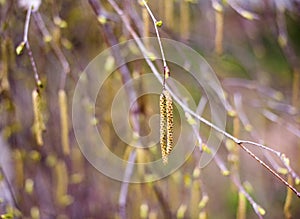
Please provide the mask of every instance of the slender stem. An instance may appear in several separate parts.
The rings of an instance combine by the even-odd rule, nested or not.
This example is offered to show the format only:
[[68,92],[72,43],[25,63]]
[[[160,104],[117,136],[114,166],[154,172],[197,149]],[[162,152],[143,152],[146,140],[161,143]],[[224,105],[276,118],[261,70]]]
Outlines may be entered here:
[[24,29],[23,42],[21,43],[24,43],[26,47],[28,54],[33,70],[36,83],[37,89],[43,86],[40,79],[38,73],[37,69],[36,64],[33,57],[31,47],[30,49],[30,45],[28,41],[28,35],[30,20],[31,15],[32,11],[32,7],[29,7],[27,11],[25,23]]
[[157,25],[157,21],[148,5],[146,1],[144,0],[143,1],[143,2],[148,12],[149,13],[152,20],[153,21],[156,33],[159,45],[162,57],[163,63],[164,68],[167,67],[166,61],[163,48],[162,46],[162,42],[161,41],[160,36]]
[[251,156],[263,166],[269,171],[282,182],[289,188],[300,198],[300,192],[299,192],[290,184],[277,173],[272,169],[264,162],[259,158],[251,151],[243,145],[243,143],[239,142],[241,143],[238,143],[239,146]]
[[28,33],[30,20],[32,9],[32,7],[29,7],[27,11],[25,23],[24,29],[23,42],[26,43],[27,43],[28,39]]
[[26,43],[26,48],[28,53],[28,57],[29,56],[32,67],[33,68],[34,76],[36,83],[37,89],[41,87],[42,87],[42,83],[39,77],[38,70],[37,72],[37,67],[34,59],[30,45],[27,41]]
[[283,154],[282,153],[266,146],[255,142],[244,140],[239,140],[239,143],[243,144],[247,144],[259,147],[260,148],[268,151],[273,153],[277,156],[279,157]]
[[136,158],[136,150],[133,150],[131,154],[130,154],[127,163],[128,161],[128,164],[125,170],[124,177],[121,186],[118,203],[119,203],[119,213],[121,218],[124,219],[126,218],[126,203],[127,199],[128,189],[130,178],[132,174],[133,170],[134,162]]
[[246,198],[252,206],[255,212],[258,216],[260,219],[264,219],[263,218],[260,212],[259,211],[259,206],[253,199],[249,194],[244,188],[241,184],[240,180],[235,176],[230,177],[239,190]]
[[152,12],[150,8],[145,0],[143,0],[143,2],[153,22],[155,30],[157,37],[158,42],[159,44],[160,50],[162,57],[164,71],[163,90],[165,89],[166,79],[169,75],[170,74],[169,69],[167,65],[163,48],[160,36],[157,25],[157,21]]

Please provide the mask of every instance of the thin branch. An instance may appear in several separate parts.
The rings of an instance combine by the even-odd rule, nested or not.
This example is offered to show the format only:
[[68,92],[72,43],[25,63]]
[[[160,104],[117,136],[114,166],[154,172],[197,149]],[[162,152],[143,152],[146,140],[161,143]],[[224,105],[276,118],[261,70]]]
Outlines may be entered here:
[[147,0],[143,0],[143,4],[144,4],[153,22],[157,38],[159,45],[160,50],[162,57],[164,72],[163,89],[165,89],[166,80],[170,75],[170,71],[167,65],[163,48],[160,36],[158,29],[158,26],[163,24],[162,23],[161,20],[159,25],[159,21],[157,21],[148,5],[146,1]]
[[28,41],[28,33],[30,20],[32,9],[32,7],[29,7],[27,11],[25,23],[24,29],[23,42],[26,44]]
[[30,45],[28,41],[28,35],[30,20],[31,15],[32,11],[32,7],[28,7],[26,17],[24,28],[23,40],[19,46],[17,47],[16,51],[18,55],[21,53],[24,47],[25,46],[26,46],[27,52],[30,59],[31,64],[33,69],[35,81],[36,81],[36,85],[37,89],[43,87],[41,80],[40,80],[35,61],[33,57],[32,51],[30,47]]
[[[298,180],[300,179],[298,175],[295,172],[290,166],[288,162],[286,162],[285,157],[285,155],[273,149],[266,147],[264,152],[264,155],[269,161],[272,165],[274,169],[278,172],[282,169],[272,158],[267,152],[271,152],[271,153],[276,155],[279,158],[286,169],[291,175],[293,179]],[[238,116],[240,117],[242,122],[244,126],[251,125],[246,115],[242,109],[241,96],[239,95],[235,95],[234,101],[235,101],[236,108],[238,112]],[[278,116],[269,111],[265,110],[263,110],[263,114],[269,119],[274,122],[276,122],[285,127],[289,130],[296,135],[298,130],[297,128],[290,125],[291,124],[283,125],[282,123],[279,119]],[[254,129],[250,131],[250,132],[252,136],[256,139],[259,139],[259,141],[261,141]],[[246,144],[249,142],[247,141],[241,141],[241,142]],[[295,130],[290,130],[292,128]],[[265,113],[268,112],[268,114]]]
[[300,192],[299,192],[291,185],[276,172],[272,169],[263,161],[259,158],[251,151],[247,148],[241,143],[238,143],[239,146],[251,156],[258,162],[274,175],[276,177],[289,188],[300,198]]
[[41,88],[42,87],[43,87],[42,83],[39,77],[38,70],[37,72],[37,67],[33,56],[31,48],[28,42],[26,43],[26,47],[28,54],[28,55],[30,59],[31,64],[34,72],[34,76],[36,83],[37,89]]
[[127,162],[129,163],[126,168],[125,171],[123,180],[121,186],[118,203],[119,203],[119,214],[122,219],[125,219],[126,217],[126,206],[128,190],[130,178],[132,175],[133,169],[133,165],[135,161],[136,157],[136,150],[133,150],[130,154]]
[[262,207],[259,207],[261,206],[257,204],[249,194],[244,188],[241,184],[239,179],[234,176],[231,177],[231,178],[234,183],[237,187],[242,194],[243,192],[243,194],[252,206],[252,207],[259,218],[261,219],[263,218],[262,216],[265,212]]
[[158,29],[158,27],[156,26],[158,26],[157,22],[158,22],[153,14],[146,1],[144,0],[143,0],[143,4],[144,4],[148,12],[149,13],[154,25],[157,37],[157,38],[159,45],[162,57],[163,64],[164,68],[167,67],[166,61],[163,48],[161,41],[160,36]]

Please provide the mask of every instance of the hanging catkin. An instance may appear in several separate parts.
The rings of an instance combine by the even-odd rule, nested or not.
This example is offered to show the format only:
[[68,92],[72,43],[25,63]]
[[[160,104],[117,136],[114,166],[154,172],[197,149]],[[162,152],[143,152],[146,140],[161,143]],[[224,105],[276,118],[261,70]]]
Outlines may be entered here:
[[169,92],[170,91],[164,90],[164,94],[166,98],[166,103],[167,121],[167,154],[168,156],[171,152],[173,148],[173,105],[172,98]]
[[35,89],[32,93],[32,98],[34,115],[34,119],[33,130],[36,140],[37,144],[41,146],[42,144],[43,146],[43,141],[42,134],[46,129],[43,119],[42,113],[41,110],[41,97],[39,92]]
[[162,92],[160,96],[160,140],[161,150],[163,162],[165,164],[168,162],[167,157],[167,116],[166,101],[166,97],[163,92]]
[[69,138],[68,133],[69,133],[68,122],[68,116],[67,101],[67,97],[65,91],[61,89],[60,91],[59,89],[59,104],[60,114],[61,132],[61,140],[63,152],[63,154],[68,155],[70,154]]
[[165,88],[160,96],[160,140],[163,163],[166,164],[168,163],[168,156],[171,152],[173,147],[173,111],[172,98],[170,94]]

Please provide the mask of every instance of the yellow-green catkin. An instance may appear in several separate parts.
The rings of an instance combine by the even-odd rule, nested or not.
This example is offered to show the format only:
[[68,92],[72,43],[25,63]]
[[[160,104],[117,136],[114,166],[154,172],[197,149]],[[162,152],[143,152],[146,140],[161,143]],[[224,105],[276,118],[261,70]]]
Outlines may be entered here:
[[173,127],[174,123],[173,118],[173,103],[172,98],[170,94],[166,89],[164,92],[164,94],[166,98],[166,103],[167,121],[167,149],[166,147],[167,155],[169,155],[170,154],[173,148]]
[[61,130],[61,142],[62,146],[63,154],[68,155],[70,154],[69,138],[68,133],[69,135],[68,117],[67,101],[67,97],[65,91],[61,89],[60,91],[59,89],[59,95],[58,93],[59,99],[60,118]]
[[33,206],[30,210],[30,214],[32,219],[40,219],[40,211],[38,207],[37,206]]
[[83,178],[84,176],[85,171],[84,164],[84,159],[82,154],[79,148],[80,147],[72,147],[71,150],[71,154],[70,159],[71,157],[72,173],[75,174],[79,174],[79,176]]
[[190,17],[189,2],[185,0],[181,0],[180,5],[180,32],[182,39],[186,40],[190,38],[189,37],[190,33],[189,34],[190,28]]
[[44,145],[43,144],[43,139],[42,134],[46,129],[46,127],[43,120],[43,117],[41,109],[41,96],[38,90],[34,89],[32,93],[32,98],[34,115],[34,119],[33,130],[37,144],[40,146]]
[[241,192],[239,192],[239,196],[238,194],[239,199],[238,203],[237,214],[236,218],[239,219],[246,219],[246,199],[245,195]]
[[177,219],[181,219],[184,218],[186,213],[187,207],[185,204],[181,204],[183,205],[179,205],[181,206],[178,208],[176,217]]
[[216,27],[215,44],[215,52],[219,55],[221,55],[223,52],[223,40],[224,18],[224,14],[223,10],[215,10],[215,17]]
[[197,218],[202,219],[207,219],[208,218],[207,213],[206,211],[202,211],[199,213],[199,217]]
[[142,218],[148,218],[149,214],[149,206],[148,205],[144,203],[144,205],[143,203],[140,207],[140,218],[144,219]]
[[163,163],[166,164],[168,163],[168,156],[171,152],[173,148],[173,127],[174,123],[173,118],[173,103],[172,98],[170,94],[165,88],[160,96],[160,140],[161,148]]
[[[293,193],[291,189],[287,188],[287,192],[284,205],[284,213],[285,219],[290,219],[292,218],[291,209]],[[288,178],[288,182],[291,186],[293,184],[293,180],[291,176],[289,174]]]
[[198,180],[193,180],[191,188],[191,193],[189,206],[189,210],[191,218],[197,218],[197,217],[199,213],[199,209],[198,205],[200,201],[200,195],[201,197],[200,190],[201,190],[200,185],[200,181]]
[[[137,155],[137,159],[136,157],[137,163],[147,163],[148,161],[147,156],[147,152],[146,150],[142,148],[138,148],[137,150],[136,148]],[[145,166],[143,165],[138,165],[137,167],[137,171],[140,177],[143,177],[145,174]]]
[[59,205],[66,205],[65,201],[65,197],[67,197],[68,183],[69,182],[68,177],[68,173],[66,165],[62,160],[60,160],[56,163],[54,171],[54,178],[56,179],[55,186],[56,184],[55,195],[56,200]]
[[165,164],[168,162],[167,155],[167,116],[166,101],[166,97],[164,93],[161,93],[160,98],[160,142],[162,157],[164,165]]
[[165,22],[168,28],[172,29],[174,26],[174,12],[173,14],[174,8],[174,0],[164,0],[166,1],[162,1],[166,4],[164,5],[165,11],[165,21],[167,22]]
[[8,91],[9,89],[8,72],[8,65],[9,63],[7,47],[7,41],[5,40],[4,39],[2,43],[1,41],[1,54],[0,56],[2,60],[0,62],[0,92],[4,91]]
[[15,183],[18,189],[19,188],[23,188],[24,184],[24,171],[23,158],[22,153],[19,149],[15,149],[13,153],[14,163],[15,171],[16,175],[15,173],[16,178],[15,179]]
[[149,39],[148,41],[147,37],[149,37],[150,29],[150,19],[149,14],[146,8],[144,6],[142,10],[143,24],[144,22],[143,29],[144,27],[143,32],[143,37],[145,37],[146,38],[145,41],[145,45],[148,50],[149,48]]

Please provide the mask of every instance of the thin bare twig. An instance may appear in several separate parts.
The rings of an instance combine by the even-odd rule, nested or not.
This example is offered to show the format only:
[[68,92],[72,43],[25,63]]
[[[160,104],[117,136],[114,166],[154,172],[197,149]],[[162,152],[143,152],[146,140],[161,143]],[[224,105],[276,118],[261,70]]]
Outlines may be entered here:
[[17,54],[19,55],[23,49],[25,44],[25,46],[33,69],[35,81],[36,81],[36,86],[38,90],[41,86],[42,88],[42,83],[39,77],[38,70],[37,72],[37,67],[35,61],[33,57],[32,51],[30,45],[28,41],[28,35],[30,20],[31,15],[32,11],[32,7],[28,7],[26,17],[24,28],[23,40],[19,46],[17,48]]
[[241,184],[239,179],[237,177],[233,176],[231,178],[232,180],[239,190],[246,198],[252,206],[253,209],[260,219],[263,219],[262,215],[265,213],[262,207],[259,206],[253,199],[249,194],[244,188]]
[[158,22],[154,15],[153,14],[146,1],[144,0],[143,0],[143,4],[144,4],[148,12],[149,13],[154,25],[156,34],[157,35],[157,39],[159,44],[160,50],[162,57],[163,64],[164,68],[168,66],[167,65],[164,53],[163,47],[161,42],[160,35],[158,29],[157,21]]

